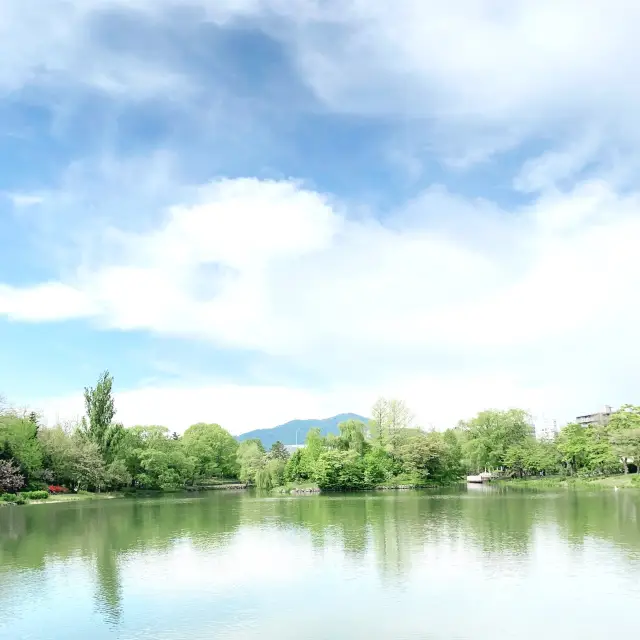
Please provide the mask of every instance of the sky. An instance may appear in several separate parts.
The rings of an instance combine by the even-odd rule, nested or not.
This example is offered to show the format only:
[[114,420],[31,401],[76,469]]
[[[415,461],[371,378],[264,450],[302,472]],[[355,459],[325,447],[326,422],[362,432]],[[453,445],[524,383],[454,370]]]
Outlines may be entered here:
[[0,393],[10,403],[42,411],[49,424],[82,414],[82,389],[107,368],[115,378],[117,418],[125,424],[162,424],[180,432],[194,422],[218,422],[235,434],[300,418],[321,418],[347,411],[366,415],[378,396],[404,399],[421,426],[445,428],[484,409],[517,407],[563,422],[608,404],[640,403],[640,296],[640,84],[638,74],[640,4],[623,0],[463,0],[449,4],[434,0],[48,0],[5,0],[0,5]]

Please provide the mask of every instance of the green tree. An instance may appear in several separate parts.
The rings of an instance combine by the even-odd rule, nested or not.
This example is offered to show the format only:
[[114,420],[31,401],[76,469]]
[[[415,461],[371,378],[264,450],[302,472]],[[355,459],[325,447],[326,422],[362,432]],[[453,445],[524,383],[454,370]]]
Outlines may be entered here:
[[609,437],[608,428],[597,425],[584,427],[579,424],[573,423],[565,426],[561,431],[558,437],[557,444],[562,461],[571,475],[579,473],[602,473],[613,472],[620,468],[621,463],[615,452]]
[[370,486],[377,486],[392,478],[397,468],[397,464],[384,448],[377,446],[372,446],[363,458],[364,468],[364,477],[365,485]]
[[84,392],[85,407],[87,418],[83,420],[83,426],[90,440],[96,444],[102,453],[106,451],[108,444],[106,436],[115,415],[115,405],[112,393],[113,377],[105,370],[100,376],[94,388],[85,387]]
[[11,460],[20,468],[21,473],[29,479],[36,479],[41,477],[43,458],[42,449],[38,437],[38,426],[26,416],[21,416],[14,412],[6,412],[0,416],[0,459]]
[[314,475],[316,462],[322,453],[326,448],[326,439],[322,437],[321,432],[319,428],[313,428],[308,431],[305,442],[305,446],[301,450],[300,458],[298,467],[298,471],[301,479],[312,479]]
[[320,454],[315,466],[314,478],[320,488],[326,490],[359,489],[365,487],[365,466],[361,457],[354,451],[326,450]]
[[448,456],[447,445],[442,433],[434,432],[420,432],[410,435],[401,442],[398,449],[398,455],[404,471],[412,475],[421,482],[430,481],[442,483],[455,479],[457,470],[449,468],[450,460]]
[[367,426],[362,421],[351,419],[337,425],[340,431],[339,442],[339,448],[356,451],[359,455],[363,455],[367,446],[366,435]]
[[608,428],[600,425],[591,425],[585,428],[588,441],[588,462],[586,470],[591,473],[602,474],[620,472],[622,465],[620,459],[616,454],[610,440]]
[[74,491],[83,490],[95,490],[100,491],[106,487],[109,481],[108,471],[100,449],[97,443],[84,437],[84,433],[76,432],[71,439],[72,446],[70,472],[70,482]]
[[181,440],[174,440],[167,427],[153,425],[132,427],[124,430],[121,440],[116,449],[114,459],[109,468],[113,480],[127,481],[139,488],[172,490],[183,486],[188,482],[192,482],[195,474],[195,460],[188,455]]
[[302,449],[297,449],[289,458],[286,463],[284,471],[284,477],[286,481],[291,482],[308,479],[310,477],[305,473],[303,455]]
[[266,460],[265,464],[257,471],[255,480],[256,488],[264,490],[269,490],[275,487],[283,484],[284,480],[285,461],[278,458],[272,458]]
[[399,445],[399,440],[403,430],[411,428],[413,417],[409,409],[403,401],[395,399],[388,400],[380,397],[376,402],[372,408],[371,413],[372,417],[369,426],[372,438],[376,442],[381,446],[385,447],[389,452],[394,452]]
[[250,439],[240,443],[237,450],[237,460],[239,467],[239,479],[250,484],[256,484],[256,477],[259,471],[265,467],[267,461],[263,444],[259,439]]
[[633,461],[640,474],[640,406],[625,404],[611,416],[608,426],[608,431],[614,452],[621,460],[625,474],[629,471],[628,465],[630,461]]
[[511,409],[506,411],[494,410],[485,410],[463,426],[466,432],[465,456],[474,471],[504,467],[508,448],[523,444],[525,440],[533,435],[533,429],[530,418],[526,411],[519,409]]
[[277,459],[285,461],[289,458],[289,454],[286,448],[282,442],[276,441],[272,446],[269,452],[269,457],[273,459]]
[[557,444],[561,459],[565,465],[570,475],[575,475],[579,469],[586,467],[589,457],[589,441],[587,433],[584,427],[577,423],[569,423],[560,432],[558,436]]
[[62,426],[57,426],[53,428],[41,429],[38,436],[43,452],[43,464],[51,475],[51,480],[56,484],[67,486],[71,486],[73,477],[73,466],[75,451],[75,446],[73,442],[70,429],[65,430]]
[[455,480],[459,479],[465,474],[464,463],[464,454],[463,449],[464,445],[463,434],[459,429],[447,429],[443,434],[443,440],[445,447],[444,453],[445,459],[445,463],[450,479]]
[[188,428],[183,435],[182,440],[187,455],[195,460],[195,473],[200,478],[224,477],[231,478],[237,477],[239,470],[237,458],[238,443],[230,433],[217,424],[198,423]]
[[369,424],[369,430],[371,439],[383,445],[388,431],[388,426],[389,422],[388,415],[388,401],[384,398],[380,397],[374,404],[371,410],[371,418]]

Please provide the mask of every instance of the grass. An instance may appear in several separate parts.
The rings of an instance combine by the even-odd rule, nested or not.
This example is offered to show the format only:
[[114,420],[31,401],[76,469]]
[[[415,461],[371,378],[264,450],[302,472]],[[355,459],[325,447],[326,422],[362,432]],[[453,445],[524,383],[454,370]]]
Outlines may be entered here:
[[544,489],[613,489],[616,487],[620,489],[636,488],[640,488],[640,477],[635,474],[621,474],[617,475],[596,477],[542,477],[519,479],[498,480],[494,483],[500,486],[510,487]]
[[37,500],[29,501],[29,504],[42,504],[66,502],[73,502],[91,500],[103,500],[124,497],[124,494],[119,492],[115,492],[93,493],[85,491],[80,491],[77,493],[71,493],[50,495],[48,499],[44,500]]
[[223,485],[238,485],[245,484],[236,478],[209,478],[201,481],[198,486],[205,488],[208,487],[213,487]]

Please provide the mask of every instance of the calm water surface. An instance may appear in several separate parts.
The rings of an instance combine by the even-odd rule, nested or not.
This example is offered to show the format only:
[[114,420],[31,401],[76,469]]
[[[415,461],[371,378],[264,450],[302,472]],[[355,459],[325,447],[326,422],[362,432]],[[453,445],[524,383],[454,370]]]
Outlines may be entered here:
[[530,493],[479,490],[436,493],[389,493],[273,498],[241,493],[211,493],[201,497],[106,501],[0,508],[0,638],[49,640],[154,639],[302,639],[371,638],[453,640],[516,637],[520,640],[563,638],[596,639],[637,635],[640,600],[640,495],[632,492],[565,493]]

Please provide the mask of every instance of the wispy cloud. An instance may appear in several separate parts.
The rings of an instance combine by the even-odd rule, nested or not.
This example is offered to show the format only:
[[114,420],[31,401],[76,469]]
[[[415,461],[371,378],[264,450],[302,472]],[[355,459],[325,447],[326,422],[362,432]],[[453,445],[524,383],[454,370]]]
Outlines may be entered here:
[[[350,220],[337,200],[294,183],[240,179],[219,181],[204,189],[201,204],[171,207],[169,215],[146,232],[112,234],[112,248],[104,253],[118,258],[89,266],[79,263],[74,276],[28,288],[4,287],[0,293],[0,312],[15,320],[44,321],[77,317],[93,318],[100,326],[202,340],[228,348],[249,349],[305,364],[328,380],[347,375],[353,389],[369,383],[371,388],[394,387],[398,380],[419,401],[420,392],[406,375],[428,382],[427,393],[438,388],[439,352],[463,365],[446,386],[478,384],[477,374],[500,379],[504,393],[487,394],[498,401],[520,396],[543,403],[558,403],[550,384],[561,379],[567,401],[596,380],[605,389],[618,393],[603,375],[584,369],[593,358],[626,357],[634,350],[627,337],[633,332],[640,309],[634,298],[625,294],[640,285],[640,274],[635,268],[635,238],[640,237],[640,194],[620,196],[602,182],[586,182],[568,191],[544,195],[533,205],[495,217],[482,216],[472,241],[465,237],[465,220],[483,208],[435,190],[412,203],[411,216],[398,215],[385,223]],[[589,352],[572,353],[581,340],[592,345]],[[594,256],[607,255],[607,269]],[[467,385],[459,393],[475,398]],[[527,356],[520,364],[514,354]],[[431,412],[443,416],[441,407]]]
[[[570,416],[576,403],[624,402],[637,386],[635,334],[640,307],[632,293],[640,283],[635,249],[640,232],[640,185],[637,181],[640,92],[636,69],[620,61],[635,60],[640,52],[636,29],[640,7],[628,2],[527,0],[507,3],[466,0],[451,6],[432,0],[385,1],[214,0],[53,0],[45,13],[35,0],[9,0],[0,6],[0,94],[55,110],[87,96],[109,104],[111,129],[97,160],[81,156],[62,164],[58,178],[33,191],[5,188],[14,207],[29,207],[29,230],[44,237],[57,269],[46,278],[0,282],[0,314],[16,322],[38,323],[81,318],[101,329],[144,332],[270,355],[293,367],[304,368],[323,382],[313,388],[272,391],[278,402],[322,410],[363,410],[375,390],[405,396],[427,423],[453,419],[489,403],[523,403]],[[260,34],[290,68],[274,103],[263,109],[272,94],[238,93],[239,53],[214,59],[208,41],[223,34]],[[341,189],[323,184],[324,172],[351,150],[353,123],[381,129],[392,143],[354,170],[346,162]],[[283,169],[278,152],[297,136],[305,107],[313,112],[307,131],[328,120],[343,128],[321,158],[300,157]],[[371,191],[381,191],[379,160],[405,166],[411,185],[378,208],[347,193],[351,181],[366,173]],[[205,407],[207,394],[224,392],[220,382],[199,383],[197,395],[151,387],[129,402],[131,420],[142,419],[133,405],[173,412],[162,400]],[[260,418],[251,411],[271,392],[245,387],[247,414],[235,423],[249,426]],[[304,108],[288,97],[296,82],[311,96]],[[276,133],[269,133],[264,113],[287,113]],[[124,130],[128,124],[147,133],[134,141]],[[507,195],[497,204],[490,188],[497,183]],[[485,182],[472,172],[488,166]],[[348,394],[357,406],[340,404]]]
[[21,193],[8,193],[7,196],[15,208],[25,208],[35,206],[44,203],[44,197],[40,195],[35,194]]

